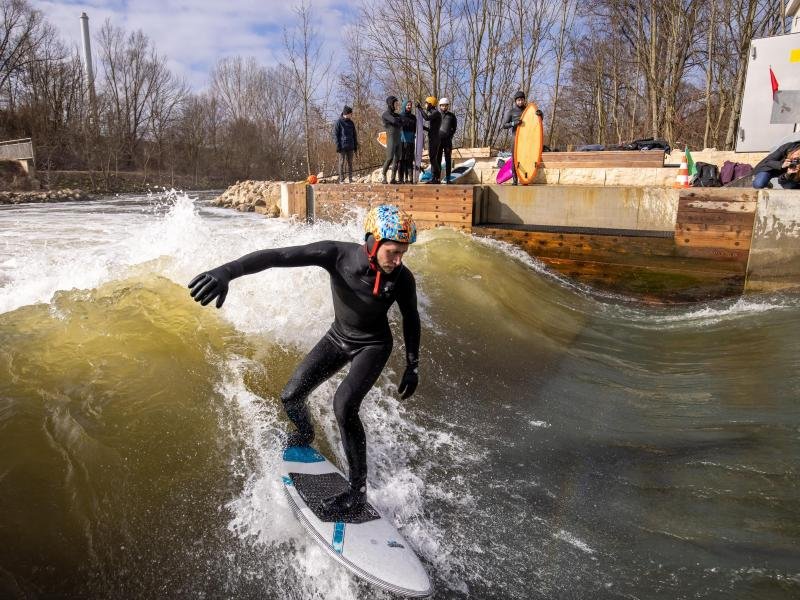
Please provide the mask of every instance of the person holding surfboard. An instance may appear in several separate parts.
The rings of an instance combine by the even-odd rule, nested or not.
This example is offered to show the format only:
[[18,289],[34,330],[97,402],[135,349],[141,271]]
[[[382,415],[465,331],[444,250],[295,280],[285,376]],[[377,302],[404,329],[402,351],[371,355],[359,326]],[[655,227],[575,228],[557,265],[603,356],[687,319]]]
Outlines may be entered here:
[[[518,91],[514,96],[513,105],[506,113],[502,127],[505,129],[510,129],[512,134],[512,140],[521,120],[521,116],[527,104],[526,96],[523,91]],[[512,185],[518,185],[518,179],[516,169],[512,169],[512,174],[513,180]],[[511,160],[513,166],[515,163],[514,145],[512,141],[512,153]]]
[[382,168],[382,183],[387,185],[387,172],[390,167],[393,169],[391,183],[396,185],[399,167],[400,157],[400,133],[402,125],[402,120],[398,111],[398,106],[399,102],[396,96],[390,96],[386,99],[387,109],[382,115],[382,120],[387,132],[386,158]]
[[388,309],[397,301],[403,320],[406,366],[398,388],[402,400],[410,397],[417,389],[421,329],[414,276],[402,261],[410,245],[416,241],[417,229],[412,218],[393,205],[380,205],[372,208],[366,217],[364,243],[322,241],[300,246],[260,250],[200,274],[188,284],[193,298],[205,306],[216,299],[216,308],[221,308],[226,298],[231,280],[270,268],[313,266],[321,267],[330,273],[335,318],[329,330],[299,365],[281,394],[281,401],[296,430],[287,437],[287,447],[307,446],[314,440],[314,429],[307,410],[306,399],[312,391],[350,362],[350,370],[334,394],[333,406],[349,467],[349,485],[345,491],[322,501],[320,509],[328,515],[347,514],[365,507],[367,470],[365,433],[358,413],[363,399],[381,374],[392,350],[393,340],[387,316]]
[[[440,134],[442,115],[437,109],[437,100],[435,96],[430,96],[425,99],[426,105],[424,111],[419,103],[417,106],[423,119],[427,122],[427,126],[424,126],[424,130],[428,131],[428,151],[431,167],[432,179],[427,183],[439,183],[441,176],[441,154],[439,154]],[[439,156],[438,160],[434,160],[437,155]]]

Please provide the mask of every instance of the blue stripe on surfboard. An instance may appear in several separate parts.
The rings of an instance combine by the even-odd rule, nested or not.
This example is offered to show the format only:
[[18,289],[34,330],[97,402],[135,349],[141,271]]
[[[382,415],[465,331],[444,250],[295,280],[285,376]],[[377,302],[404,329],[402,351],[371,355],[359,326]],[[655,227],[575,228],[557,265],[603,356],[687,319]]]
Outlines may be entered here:
[[345,522],[336,522],[334,526],[332,545],[335,552],[339,554],[343,553],[343,548],[345,529]]
[[287,462],[310,463],[322,462],[326,459],[313,448],[309,446],[293,446],[285,449],[283,456],[283,460]]

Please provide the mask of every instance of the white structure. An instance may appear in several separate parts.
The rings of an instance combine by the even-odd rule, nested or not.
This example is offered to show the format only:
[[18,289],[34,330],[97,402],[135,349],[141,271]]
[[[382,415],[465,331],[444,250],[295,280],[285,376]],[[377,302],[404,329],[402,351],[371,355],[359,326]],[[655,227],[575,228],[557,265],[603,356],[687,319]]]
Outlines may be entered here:
[[[797,116],[800,111],[800,0],[791,0],[787,8],[787,15],[793,15],[793,33],[766,38],[754,39],[751,42],[736,145],[736,152],[755,152],[770,151],[782,139],[798,131]],[[770,73],[770,68],[774,74],[779,86],[779,94],[773,94]]]
[[800,33],[800,0],[790,0],[787,6],[786,10],[786,14],[792,18],[791,31],[793,33]]
[[89,18],[84,11],[80,16],[81,26],[81,32],[83,45],[84,63],[86,78],[86,82],[93,114],[95,109],[95,85],[92,58],[90,37],[89,28]]

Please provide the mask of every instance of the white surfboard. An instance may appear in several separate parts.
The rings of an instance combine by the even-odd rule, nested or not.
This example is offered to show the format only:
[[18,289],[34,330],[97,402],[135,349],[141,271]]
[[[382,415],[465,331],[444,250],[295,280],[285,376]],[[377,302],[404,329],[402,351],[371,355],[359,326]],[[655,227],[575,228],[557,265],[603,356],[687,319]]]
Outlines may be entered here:
[[368,507],[361,515],[347,521],[325,522],[316,515],[303,496],[312,504],[316,505],[316,498],[330,495],[339,486],[347,485],[341,472],[314,449],[308,446],[287,448],[284,453],[282,467],[282,479],[285,491],[293,511],[303,526],[311,535],[335,560],[359,577],[379,588],[409,597],[425,597],[432,593],[431,581],[419,559],[396,529],[372,507]]

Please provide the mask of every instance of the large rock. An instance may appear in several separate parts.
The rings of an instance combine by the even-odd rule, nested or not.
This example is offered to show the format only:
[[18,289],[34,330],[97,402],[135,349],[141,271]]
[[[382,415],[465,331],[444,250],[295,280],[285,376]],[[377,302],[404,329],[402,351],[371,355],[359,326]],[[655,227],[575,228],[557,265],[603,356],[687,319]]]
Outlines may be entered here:
[[[270,216],[276,215],[276,209],[280,204],[280,186],[281,182],[246,180],[237,183],[231,186],[222,194],[215,199],[214,203],[218,206],[233,208],[242,212],[256,212]],[[277,214],[281,213],[278,207]]]

